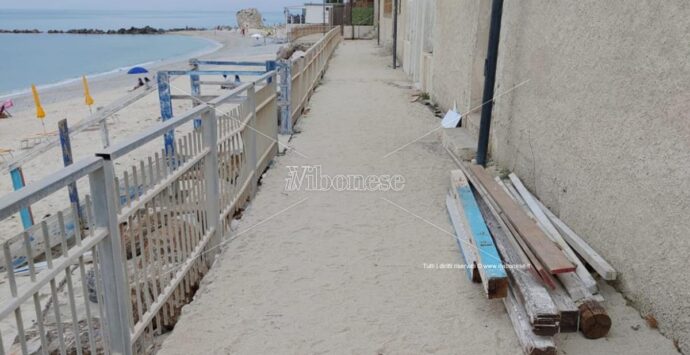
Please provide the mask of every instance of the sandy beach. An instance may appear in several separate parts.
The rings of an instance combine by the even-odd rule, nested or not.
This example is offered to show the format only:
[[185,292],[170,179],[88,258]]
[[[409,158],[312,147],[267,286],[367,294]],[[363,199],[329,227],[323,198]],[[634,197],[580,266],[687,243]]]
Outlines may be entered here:
[[[189,58],[262,61],[276,58],[277,44],[264,44],[233,31],[195,31],[181,34],[206,38],[218,44],[214,51],[200,56],[194,53],[184,57],[163,61],[147,68],[151,74],[162,69],[187,69]],[[41,91],[41,100],[46,113],[45,123],[47,131],[55,131],[59,120],[66,118],[69,124],[74,124],[90,116],[88,107],[84,103],[81,81]],[[157,91],[153,90],[145,96],[107,120],[111,145],[160,122],[160,111]],[[21,138],[42,132],[41,122],[36,119],[32,96],[25,94],[12,98],[16,106],[11,110],[13,118],[0,119],[0,147],[12,149],[15,158],[27,152],[21,148]],[[107,105],[133,93],[127,92],[135,85],[136,77],[125,73],[115,73],[94,78],[90,83],[91,94],[95,100],[94,108]],[[48,176],[63,166],[60,147],[56,146],[22,166],[27,185]],[[101,137],[97,126],[70,136],[75,161],[92,154],[102,148]],[[44,219],[69,206],[67,191],[61,191],[45,198],[32,206],[35,224]],[[0,222],[0,240],[6,240],[15,236],[23,230],[19,214]],[[6,161],[1,161],[0,193],[5,194],[13,190],[10,176],[5,162],[12,160],[10,156],[5,156]],[[189,90],[189,78],[177,77],[170,82],[174,94],[187,94]],[[16,331],[12,321],[0,323],[4,344],[12,344]],[[131,156],[132,163],[143,154],[162,149],[162,142],[151,142]],[[173,101],[174,113],[179,114],[191,107],[191,101]],[[77,185],[82,199],[89,192],[88,179],[81,179]],[[130,167],[126,158],[117,163],[116,169],[120,172]],[[204,93],[217,95],[221,89],[213,87],[203,87]],[[0,299],[4,300],[11,296],[5,286],[0,293]],[[26,322],[32,322],[35,316],[31,311],[24,314]],[[20,286],[29,279],[21,277],[17,281]],[[190,127],[182,127],[178,133],[189,131]],[[81,282],[76,274],[75,282]]]
[[[196,52],[181,58],[175,58],[157,63],[146,68],[152,73],[161,69],[187,69],[189,58],[263,61],[274,58],[279,44],[264,44],[233,31],[196,31],[177,33],[192,36],[199,36],[218,43],[217,50],[197,57]],[[40,92],[42,104],[46,112],[45,125],[48,132],[57,130],[57,121],[67,118],[69,124],[74,124],[89,116],[89,109],[84,103],[81,82],[77,81],[63,86],[50,88]],[[28,93],[14,98],[15,107],[11,110],[13,117],[8,119],[0,119],[0,147],[10,149],[15,157],[25,153],[21,148],[21,139],[42,132],[41,122],[36,118],[32,98]],[[107,121],[111,144],[115,143],[160,121],[160,115],[157,91],[154,91],[116,114]],[[94,109],[105,106],[127,95],[136,82],[136,77],[122,72],[97,77],[89,81],[91,94],[95,100]],[[44,153],[37,158],[23,165],[24,176],[27,184],[40,180],[63,166],[59,146]],[[92,130],[83,131],[71,137],[71,142],[75,161],[91,154],[102,148],[100,134],[97,127]],[[68,206],[67,191],[53,195],[32,206],[35,223],[57,210]],[[4,240],[22,231],[19,215],[2,222],[2,230],[0,238]],[[10,177],[5,162],[12,159],[7,154],[1,162],[0,193],[4,194],[13,190]],[[188,78],[180,77],[172,81],[173,94],[187,94],[189,89]],[[191,107],[191,101],[174,101],[174,112],[179,113]],[[80,181],[78,186],[82,195],[88,191],[87,181]]]

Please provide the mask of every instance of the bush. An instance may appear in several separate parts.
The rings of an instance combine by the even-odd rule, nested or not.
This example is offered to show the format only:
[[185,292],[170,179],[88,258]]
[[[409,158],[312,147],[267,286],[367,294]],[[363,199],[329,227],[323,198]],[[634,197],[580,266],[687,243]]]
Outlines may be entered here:
[[353,25],[373,25],[373,19],[374,11],[373,7],[356,7],[352,9],[352,19]]

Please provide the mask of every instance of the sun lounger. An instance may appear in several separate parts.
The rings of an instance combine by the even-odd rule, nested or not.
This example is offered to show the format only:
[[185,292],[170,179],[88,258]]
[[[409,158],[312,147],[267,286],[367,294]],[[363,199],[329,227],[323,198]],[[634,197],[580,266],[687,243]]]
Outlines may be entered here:
[[35,134],[21,139],[20,144],[21,149],[29,149],[47,140],[51,137],[57,135],[57,131],[49,131],[51,132],[39,133]]

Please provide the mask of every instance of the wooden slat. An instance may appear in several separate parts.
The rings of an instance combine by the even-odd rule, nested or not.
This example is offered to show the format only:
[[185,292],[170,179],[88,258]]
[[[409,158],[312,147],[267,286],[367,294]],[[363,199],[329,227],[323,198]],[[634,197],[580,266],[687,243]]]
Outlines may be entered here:
[[560,315],[559,331],[565,333],[578,332],[580,313],[578,307],[568,295],[566,291],[558,284],[555,289],[548,290],[551,297]]
[[561,233],[562,236],[566,241],[591,267],[605,280],[615,280],[617,277],[617,272],[610,264],[585,241],[560,219],[538,200],[536,200],[537,203],[551,221]]
[[[584,273],[586,277],[589,273],[582,264],[582,269],[577,268],[576,273],[571,272],[558,274],[555,276],[565,288],[570,296],[575,300],[579,300],[589,296],[592,294],[580,277],[578,273]],[[496,180],[509,195],[523,210],[531,219],[537,221],[535,215],[527,204],[523,197],[509,180],[504,182],[497,177]],[[579,260],[576,255],[572,254],[567,256],[572,260]],[[553,240],[555,237],[549,235],[550,233],[543,229],[544,232]],[[590,275],[591,283],[594,283],[594,287],[596,290],[596,283]],[[551,288],[552,291],[557,287],[557,283],[554,283]],[[544,228],[542,224],[539,224],[540,228]],[[572,252],[567,245],[569,251]]]
[[549,273],[554,274],[574,271],[576,267],[569,261],[563,253],[525,213],[520,208],[490,176],[481,166],[471,164],[470,168],[480,182],[498,205],[499,205],[519,234],[517,237],[521,237],[538,258]]
[[529,209],[539,225],[548,237],[558,245],[571,262],[577,266],[575,272],[581,280],[585,287],[592,293],[598,293],[598,288],[596,282],[584,265],[563,238],[557,229],[551,222],[536,202],[536,198],[530,193],[518,177],[512,172],[509,177],[513,185]]
[[508,285],[508,279],[500,257],[473,195],[469,183],[461,170],[454,170],[450,172],[451,180],[451,195],[456,202],[460,216],[466,228],[468,238],[475,249],[480,264],[478,270],[486,293],[489,298],[502,298],[506,296]]
[[450,157],[455,161],[458,167],[463,171],[474,187],[495,215],[502,228],[506,231],[506,234],[515,247],[523,252],[532,264],[532,269],[537,277],[541,278],[545,285],[551,287],[555,287],[555,281],[547,271],[543,267],[537,258],[520,238],[516,238],[517,232],[512,226],[506,216],[496,204],[474,174],[468,167],[469,166],[461,162],[448,148],[445,148]]
[[[558,332],[560,319],[559,311],[544,286],[539,282],[540,277],[529,269],[521,268],[506,268],[510,281],[510,286],[518,302],[522,304],[532,326],[532,331],[538,335],[554,335]],[[487,226],[493,236],[498,249],[501,254],[506,265],[518,265],[529,264],[529,260],[519,247],[511,243],[508,235],[510,231],[502,224],[499,216],[493,211],[488,203],[480,195],[479,191],[476,191],[477,200],[481,211],[486,221]]]
[[475,249],[470,247],[470,242],[467,234],[468,234],[461,221],[461,217],[457,207],[456,202],[450,195],[446,195],[446,205],[450,219],[455,231],[456,241],[463,257],[463,259],[467,267],[466,271],[469,280],[478,283],[482,281],[477,267],[477,262],[478,258]]
[[519,342],[525,354],[532,355],[556,355],[556,348],[552,337],[535,335],[531,330],[525,311],[520,303],[518,303],[511,290],[509,291],[507,297],[503,300],[510,319],[512,323]]

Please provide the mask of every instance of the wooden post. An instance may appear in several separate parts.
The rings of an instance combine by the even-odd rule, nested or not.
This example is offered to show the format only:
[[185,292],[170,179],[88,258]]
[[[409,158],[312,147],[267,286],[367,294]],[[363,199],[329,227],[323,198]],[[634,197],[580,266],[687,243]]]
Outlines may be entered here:
[[[199,100],[201,93],[200,79],[199,75],[194,73],[195,74],[190,74],[190,79],[192,102],[192,107],[195,107],[199,105]],[[191,59],[190,62],[192,71],[195,72],[199,70],[199,65],[197,59]],[[200,117],[194,119],[194,127],[199,128],[202,124],[202,120]]]
[[579,306],[580,314],[580,329],[585,337],[591,339],[597,339],[605,336],[610,330],[612,323],[610,318],[605,309],[597,301],[591,300],[586,300]]
[[[169,74],[166,72],[157,72],[157,81],[162,121],[170,120],[173,116],[173,111],[171,99],[171,92],[169,82]],[[164,141],[165,153],[171,159],[174,155],[174,131],[171,130],[165,134]]]
[[[64,166],[66,167],[73,164],[73,156],[69,131],[68,123],[66,119],[63,119],[58,122],[58,128]],[[73,216],[75,223],[75,227],[78,225],[81,231],[85,226],[82,210],[79,201],[79,197],[76,182],[73,182],[67,185],[69,198],[71,205],[77,206],[77,216]]]
[[[25,186],[25,181],[22,168],[20,167],[16,167],[10,171],[12,182],[13,188],[15,191],[20,189]],[[30,207],[20,209],[20,216],[22,223],[23,228],[26,229],[34,225],[34,221],[32,211]]]

